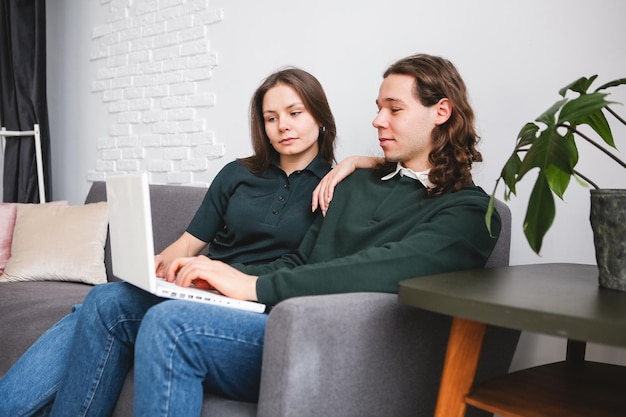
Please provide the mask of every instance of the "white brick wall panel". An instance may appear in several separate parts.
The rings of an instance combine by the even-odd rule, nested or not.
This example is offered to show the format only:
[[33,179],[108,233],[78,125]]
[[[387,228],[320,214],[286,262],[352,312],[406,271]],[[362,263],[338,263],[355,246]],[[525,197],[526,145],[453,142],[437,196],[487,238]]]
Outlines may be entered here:
[[138,70],[137,65],[128,65],[120,67],[116,68],[117,73],[117,77],[131,76],[136,75],[138,74]]
[[119,160],[121,161],[117,161],[117,170],[124,171],[132,172],[136,172],[139,171],[140,166],[139,161],[135,160]]
[[134,40],[130,43],[131,47],[131,51],[136,51],[149,50],[153,48],[154,46],[154,39],[151,37],[143,37],[145,38],[137,39]]
[[122,159],[141,159],[145,158],[145,156],[146,152],[144,148],[140,147],[135,147],[131,148],[128,148],[122,149]]
[[219,144],[211,145],[199,146],[194,149],[193,156],[195,158],[199,158],[216,159],[221,157],[225,155],[225,148],[224,144]]
[[111,68],[120,67],[128,64],[128,57],[125,55],[121,55],[117,56],[109,56],[106,61],[107,68]]
[[203,39],[199,40],[186,43],[180,45],[180,55],[184,57],[185,56],[190,56],[202,54],[208,52],[208,42]]
[[192,96],[188,97],[187,101],[187,105],[191,107],[199,107],[212,106],[216,105],[216,95],[213,93],[203,93]]
[[117,113],[130,110],[129,109],[129,101],[127,100],[122,100],[124,101],[119,101],[110,103],[108,109],[109,113]]
[[178,37],[176,33],[171,33],[168,32],[155,36],[154,41],[154,45],[156,48],[160,48],[168,46],[176,45],[178,42]]
[[123,112],[118,115],[118,123],[127,123],[136,124],[141,122],[141,113],[138,111],[134,111],[132,112]]
[[128,29],[120,32],[120,41],[124,42],[129,41],[137,40],[138,39],[142,36],[140,27],[132,27]]
[[152,58],[152,52],[148,50],[141,50],[143,51],[138,51],[131,53],[128,54],[128,63],[131,64],[137,64],[149,62]]
[[161,146],[168,147],[182,147],[187,145],[187,139],[186,135],[178,134],[167,134],[162,136]]
[[124,98],[128,100],[133,99],[140,98],[144,97],[144,88],[132,87],[124,89]]
[[163,85],[164,84],[170,84],[183,82],[183,71],[169,71],[161,74],[157,74],[157,84]]
[[[166,22],[160,21],[152,24],[148,25],[142,27],[142,36],[146,37],[159,35],[167,32],[167,27]],[[154,14],[150,16],[154,19]]]
[[148,161],[148,170],[151,172],[168,172],[172,170],[172,161],[158,160],[153,159]]
[[165,121],[167,120],[167,114],[165,111],[155,110],[153,111],[147,111],[143,112],[142,117],[143,122],[146,123],[153,123]]
[[167,115],[167,119],[173,121],[187,121],[195,119],[195,110],[190,108],[183,108],[181,109],[168,110]]
[[153,86],[158,84],[158,81],[157,74],[150,74],[146,75],[139,75],[134,78],[133,85],[137,87],[140,87]]
[[137,15],[142,15],[148,13],[157,11],[158,7],[158,0],[136,0],[133,5],[134,13]]
[[102,151],[102,160],[111,162],[109,161],[119,160],[121,157],[121,150],[117,149],[107,149]]
[[211,132],[204,132],[189,134],[188,137],[189,144],[193,146],[202,145],[209,145],[215,143],[215,136],[214,132],[210,131]]
[[114,124],[110,126],[109,131],[109,135],[117,137],[122,136],[126,136],[130,135],[131,131],[131,125],[129,124]]
[[111,26],[108,24],[102,24],[104,25],[99,25],[93,28],[92,33],[92,39],[97,39],[111,33]]
[[116,143],[115,139],[110,137],[102,137],[97,139],[97,148],[100,149],[110,149],[115,147]]
[[91,182],[105,181],[106,177],[106,174],[102,172],[90,171],[87,174],[87,180]]
[[190,41],[196,39],[204,39],[207,34],[207,26],[197,26],[192,28],[180,31],[179,34],[179,41],[184,42]]
[[170,160],[183,160],[187,159],[189,155],[188,148],[184,147],[174,147],[170,148],[163,148],[163,159]]
[[166,122],[161,122],[155,123],[152,129],[152,132],[158,134],[164,135],[165,134],[174,134],[178,132],[178,127],[177,123],[170,122],[164,121]]
[[111,172],[115,172],[116,168],[116,166],[115,161],[109,160],[98,160],[96,164],[96,170],[98,171]]
[[184,3],[184,0],[160,0],[159,4],[161,8],[167,8],[180,5]]
[[156,74],[162,71],[163,70],[162,63],[160,62],[143,62],[145,63],[141,63],[137,64],[138,74]]
[[107,46],[103,45],[94,45],[91,47],[90,56],[90,60],[95,60],[102,59],[107,57],[109,52]]
[[111,81],[94,81],[93,83],[92,81],[92,86],[91,91],[94,92],[101,92],[106,90],[110,88],[111,84]]
[[153,101],[149,98],[138,98],[140,99],[129,100],[129,110],[148,110],[152,108]]
[[188,0],[182,7],[181,14],[194,14],[201,11],[208,9],[209,5],[209,0]]
[[160,147],[161,145],[161,136],[159,135],[141,135],[139,139],[140,139],[140,144],[145,147]]
[[167,21],[167,32],[175,32],[184,30],[193,27],[194,19],[192,15],[188,15],[178,18]]
[[189,159],[191,160],[186,160],[181,162],[181,166],[180,167],[182,171],[203,171],[207,169],[208,167],[208,161],[205,159]]
[[161,47],[153,51],[153,56],[156,61],[163,61],[169,59],[179,58],[179,47],[176,45],[174,46]]
[[214,24],[222,21],[224,17],[224,13],[222,9],[213,10],[197,13],[195,15],[197,24]]
[[166,180],[168,184],[189,184],[192,180],[192,178],[191,173],[173,172],[171,172],[167,174],[167,180]]
[[110,90],[104,91],[103,96],[103,100],[104,102],[108,102],[115,101],[123,99],[123,90],[121,89],[117,89],[115,90]]
[[98,80],[111,79],[117,76],[117,72],[116,69],[108,68],[99,68],[97,71],[97,75],[96,75]]
[[180,132],[189,133],[199,132],[204,130],[205,126],[205,120],[195,120],[191,121],[183,121],[179,122],[179,130]]
[[130,51],[130,45],[129,41],[124,43],[117,44],[109,47],[109,54],[113,56],[122,55],[128,54]]
[[111,88],[115,89],[119,89],[121,91],[121,95],[120,99],[124,97],[124,89],[130,87],[131,85],[131,77],[118,77],[111,80]]
[[131,135],[129,136],[123,136],[116,138],[116,140],[118,148],[129,148],[138,146],[139,142],[139,140],[138,136],[135,136]]
[[185,81],[193,81],[208,80],[212,78],[212,73],[210,69],[206,68],[200,68],[196,69],[189,69],[185,71]]
[[145,92],[145,96],[148,97],[156,98],[163,97],[167,96],[169,93],[169,89],[167,85],[156,85],[158,86],[154,86],[146,87]]
[[161,107],[164,109],[168,109],[185,107],[186,105],[186,100],[184,96],[172,96],[164,98],[163,98],[161,102]]
[[224,20],[223,9],[209,10],[210,0],[99,0],[109,12],[105,17],[106,24],[93,28],[91,56],[99,67],[96,80],[92,82],[92,91],[100,93],[110,112],[116,114],[116,122],[109,126],[109,137],[100,138],[97,145],[99,153],[96,170],[88,172],[89,178],[99,179],[111,173],[148,169],[151,180],[175,184],[206,184],[213,177],[209,160],[225,156],[225,144],[217,142],[214,131],[206,131],[206,119],[199,116],[197,108],[217,105],[215,93],[199,92],[198,82],[211,79],[213,68],[218,64],[217,55],[210,47],[208,26]]
[[169,89],[170,95],[195,95],[197,92],[197,84],[188,82],[189,83],[179,83],[171,85]]

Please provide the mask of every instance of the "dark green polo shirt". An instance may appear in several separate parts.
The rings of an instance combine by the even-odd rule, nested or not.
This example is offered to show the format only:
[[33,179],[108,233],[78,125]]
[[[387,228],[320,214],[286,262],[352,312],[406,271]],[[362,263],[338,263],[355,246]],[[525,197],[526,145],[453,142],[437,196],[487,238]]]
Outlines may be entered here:
[[292,252],[298,247],[303,236],[318,214],[311,212],[311,201],[312,193],[322,177],[330,171],[330,165],[318,155],[304,170],[297,171],[288,176],[277,165],[273,165],[261,176],[254,175],[238,160],[229,163],[218,173],[209,188],[201,205],[187,229],[190,234],[203,241],[210,243],[209,257],[229,263],[264,263],[275,259],[286,253]]
[[[235,265],[246,273],[259,276],[256,286],[259,302],[274,304],[284,299],[296,296],[364,291],[369,292],[396,292],[399,280],[444,272],[483,267],[497,240],[489,235],[484,219],[490,197],[479,187],[470,184],[459,191],[427,199],[423,185],[416,180],[398,175],[385,181],[375,177],[371,170],[360,169],[338,185],[326,217],[315,222],[306,235],[297,251],[265,265],[246,266]],[[496,213],[493,219],[493,232],[497,236],[500,230],[500,220]]]

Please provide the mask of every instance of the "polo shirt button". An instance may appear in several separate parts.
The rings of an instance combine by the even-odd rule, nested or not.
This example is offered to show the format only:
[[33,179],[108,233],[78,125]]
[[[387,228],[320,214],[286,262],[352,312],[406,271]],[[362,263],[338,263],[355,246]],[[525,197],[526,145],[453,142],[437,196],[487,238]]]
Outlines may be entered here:
[[277,215],[279,214],[279,211],[275,209],[273,209],[272,212],[272,214]]
[[284,188],[287,189],[289,189],[290,186],[287,182],[285,185],[284,183]]
[[280,202],[284,202],[285,201],[285,197],[281,195],[281,196],[278,197],[278,199]]

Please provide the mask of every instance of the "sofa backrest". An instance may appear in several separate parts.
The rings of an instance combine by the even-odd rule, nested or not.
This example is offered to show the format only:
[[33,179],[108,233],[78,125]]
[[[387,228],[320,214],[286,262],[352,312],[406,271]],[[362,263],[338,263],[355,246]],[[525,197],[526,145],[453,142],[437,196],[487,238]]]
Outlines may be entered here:
[[[155,251],[157,254],[183,234],[206,194],[206,188],[174,185],[152,185],[150,187],[150,194],[153,228],[153,234]],[[104,181],[93,182],[85,201],[87,203],[106,201],[106,189]],[[105,264],[109,281],[120,280],[112,274],[110,242],[108,236],[105,248]]]
[[504,266],[509,266],[511,235],[511,213],[508,205],[497,199],[495,201],[495,209],[499,214],[501,221],[501,230],[495,247],[487,261],[485,267],[490,268]]

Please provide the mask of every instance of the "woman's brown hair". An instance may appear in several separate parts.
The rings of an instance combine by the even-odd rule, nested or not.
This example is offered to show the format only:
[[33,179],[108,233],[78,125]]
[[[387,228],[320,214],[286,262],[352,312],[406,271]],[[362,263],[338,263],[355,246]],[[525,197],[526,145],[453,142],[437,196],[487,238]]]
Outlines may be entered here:
[[297,68],[287,68],[276,72],[267,77],[256,90],[251,100],[250,107],[250,126],[252,143],[254,154],[241,160],[253,173],[260,175],[267,170],[272,161],[276,160],[279,156],[278,152],[272,147],[266,134],[263,115],[263,99],[268,90],[280,84],[292,87],[301,98],[305,107],[321,127],[318,138],[320,156],[331,165],[335,161],[334,150],[336,135],[336,127],[334,117],[330,109],[325,92],[319,81],[312,74]]

